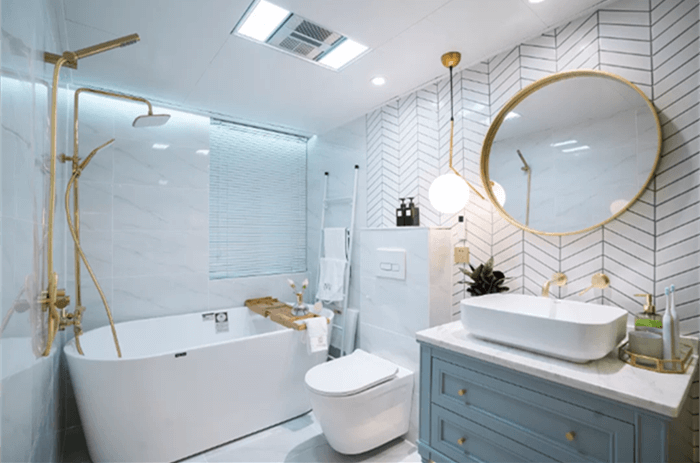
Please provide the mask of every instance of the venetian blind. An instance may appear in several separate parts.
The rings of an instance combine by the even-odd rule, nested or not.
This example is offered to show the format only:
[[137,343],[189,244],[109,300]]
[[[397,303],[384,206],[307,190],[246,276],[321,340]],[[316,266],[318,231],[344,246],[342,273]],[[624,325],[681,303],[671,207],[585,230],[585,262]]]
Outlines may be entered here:
[[209,271],[210,279],[217,279],[300,272],[306,271],[306,139],[211,119],[210,142]]

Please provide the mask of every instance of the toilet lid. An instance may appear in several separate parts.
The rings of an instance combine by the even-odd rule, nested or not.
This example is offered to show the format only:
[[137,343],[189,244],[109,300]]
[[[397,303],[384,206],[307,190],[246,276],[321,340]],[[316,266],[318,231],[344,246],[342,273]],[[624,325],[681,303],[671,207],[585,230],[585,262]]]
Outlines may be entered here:
[[395,377],[399,368],[393,363],[357,348],[352,354],[332,361],[315,366],[306,373],[305,380],[307,387],[316,393],[327,396],[346,396],[356,394]]

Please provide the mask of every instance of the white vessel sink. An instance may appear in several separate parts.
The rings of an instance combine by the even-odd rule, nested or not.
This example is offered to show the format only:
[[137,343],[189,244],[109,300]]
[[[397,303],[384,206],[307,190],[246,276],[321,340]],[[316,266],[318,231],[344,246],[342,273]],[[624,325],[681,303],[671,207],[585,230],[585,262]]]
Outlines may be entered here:
[[626,335],[627,312],[616,307],[515,294],[492,294],[461,300],[461,321],[465,328],[475,337],[559,358],[578,363],[582,363],[601,358],[613,350]]

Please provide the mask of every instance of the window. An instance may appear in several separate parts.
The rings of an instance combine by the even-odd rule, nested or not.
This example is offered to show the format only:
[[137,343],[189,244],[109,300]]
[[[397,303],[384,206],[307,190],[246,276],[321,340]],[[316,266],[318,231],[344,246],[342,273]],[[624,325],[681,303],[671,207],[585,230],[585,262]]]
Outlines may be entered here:
[[300,272],[306,271],[306,139],[211,119],[210,144],[209,271],[210,279],[217,279]]

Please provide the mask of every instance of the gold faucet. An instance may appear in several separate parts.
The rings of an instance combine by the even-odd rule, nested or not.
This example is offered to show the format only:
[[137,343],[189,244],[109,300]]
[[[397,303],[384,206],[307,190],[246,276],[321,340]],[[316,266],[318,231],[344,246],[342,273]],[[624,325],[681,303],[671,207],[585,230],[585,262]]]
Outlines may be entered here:
[[551,283],[553,283],[560,287],[566,285],[568,281],[567,276],[560,272],[558,272],[553,275],[551,279],[547,280],[544,284],[542,288],[542,294],[541,292],[542,297],[549,297],[549,292]]
[[645,303],[643,306],[643,313],[651,315],[656,315],[656,309],[653,303],[653,296],[648,293],[644,293],[640,294],[634,294],[635,297],[645,297]]
[[600,289],[604,289],[610,286],[610,280],[608,276],[602,273],[597,273],[592,276],[591,286],[580,292],[579,295],[580,296],[584,294],[591,289],[595,288]]

